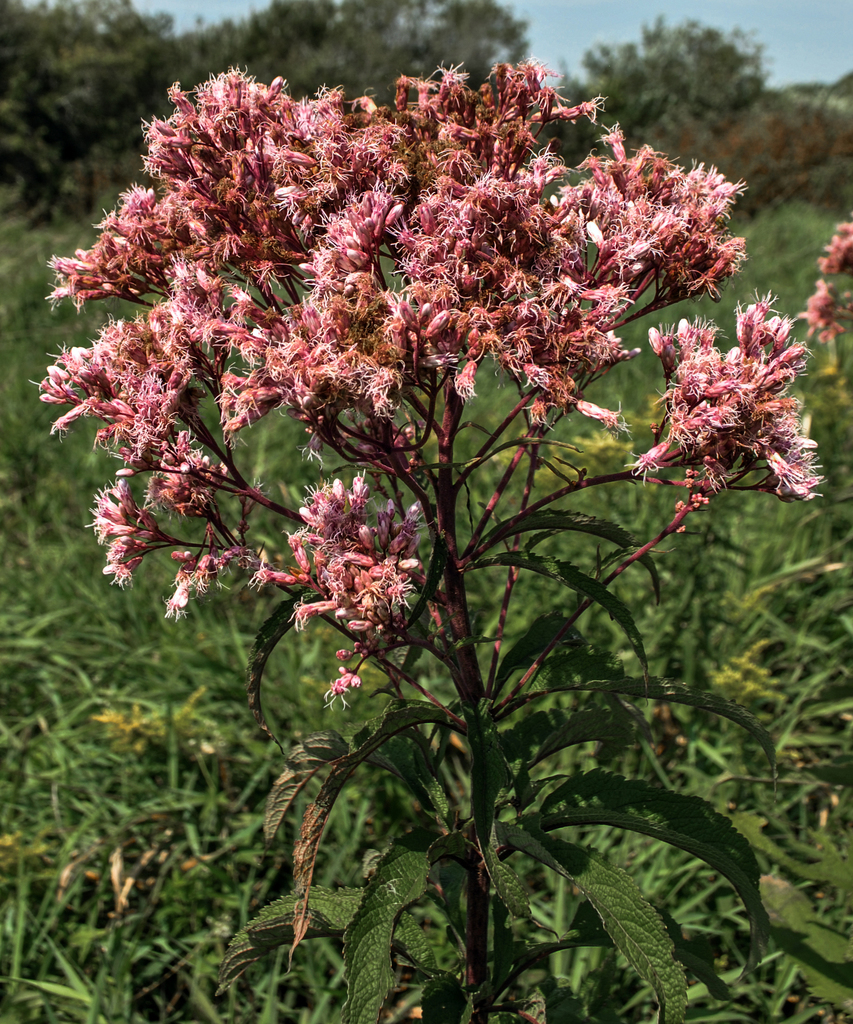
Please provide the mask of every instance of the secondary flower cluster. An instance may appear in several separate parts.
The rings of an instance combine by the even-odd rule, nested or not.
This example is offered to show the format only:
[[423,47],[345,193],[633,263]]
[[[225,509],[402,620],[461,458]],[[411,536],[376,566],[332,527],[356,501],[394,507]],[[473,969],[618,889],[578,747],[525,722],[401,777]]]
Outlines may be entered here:
[[[167,603],[167,616],[179,617],[185,613],[190,596],[204,594],[208,589],[235,560],[244,565],[258,562],[254,552],[242,545],[235,544],[221,550],[210,528],[206,532],[206,541],[194,551],[183,550],[182,541],[163,530],[149,509],[138,505],[125,478],[121,478],[114,487],[106,489],[97,496],[93,526],[100,542],[108,546],[107,564],[103,571],[123,587],[131,582],[133,573],[147,553],[166,548],[179,548],[171,552],[172,559],[181,564],[176,576],[174,593]],[[170,479],[153,477],[149,491],[163,503],[172,506],[176,495],[184,490],[186,499],[193,501],[199,488],[181,482],[181,476]],[[185,515],[204,516],[202,509],[184,511]]]
[[[393,501],[389,501],[375,512],[376,526],[368,525],[369,487],[363,477],[356,477],[349,490],[340,479],[312,491],[308,504],[299,510],[307,525],[287,538],[296,564],[284,572],[262,562],[252,582],[290,587],[310,587],[319,600],[304,598],[293,613],[298,629],[314,616],[331,615],[359,638],[354,646],[363,657],[370,653],[378,639],[391,640],[406,627],[403,611],[414,588],[411,574],[423,568],[417,554],[420,537],[421,508],[415,503],[401,517]],[[362,683],[359,675],[341,666],[339,678],[332,681],[327,697],[330,701]],[[347,661],[353,654],[348,649],[337,652],[340,660]]]
[[[816,333],[822,342],[832,341],[836,336],[848,330],[853,322],[853,298],[850,291],[841,293],[834,283],[819,279],[816,283],[816,291],[810,298],[804,316],[809,325],[809,335]],[[826,248],[827,256],[817,260],[821,274],[853,276],[853,223],[839,223],[830,244]]]
[[650,344],[662,362],[669,385],[662,399],[666,415],[658,433],[666,432],[665,439],[639,458],[634,468],[640,474],[675,466],[700,466],[713,489],[725,487],[734,478],[759,467],[770,471],[758,488],[773,492],[785,500],[809,499],[820,479],[815,473],[813,451],[816,443],[801,435],[797,400],[784,394],[805,365],[807,353],[803,346],[789,343],[792,320],[770,315],[770,298],[755,303],[737,314],[737,346],[724,355],[714,346],[717,330],[712,324],[682,320],[676,333],[663,335],[655,329],[650,330]]
[[297,565],[283,573],[263,564],[255,576],[255,582],[312,587],[321,600],[303,600],[295,610],[297,627],[316,615],[331,614],[353,632],[365,634],[368,639],[378,633],[389,635],[404,624],[401,614],[413,589],[411,573],[422,568],[417,556],[421,508],[415,503],[399,518],[395,503],[389,500],[376,514],[376,527],[367,524],[370,488],[363,477],[356,477],[350,490],[339,480],[314,490],[310,502],[299,510],[307,525],[287,538]]

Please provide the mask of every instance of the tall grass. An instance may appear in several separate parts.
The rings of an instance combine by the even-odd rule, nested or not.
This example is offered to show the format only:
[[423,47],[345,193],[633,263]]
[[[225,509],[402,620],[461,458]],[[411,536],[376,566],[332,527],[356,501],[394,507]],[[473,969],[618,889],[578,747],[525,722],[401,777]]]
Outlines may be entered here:
[[[110,482],[110,461],[91,447],[92,431],[82,422],[63,441],[48,436],[52,410],[36,401],[48,353],[92,338],[100,314],[48,309],[46,260],[91,237],[78,228],[33,231],[9,222],[0,228],[0,345],[4,366],[0,386],[0,512],[2,519],[0,634],[0,976],[0,1021],[100,1022],[185,1021],[334,1024],[343,998],[341,953],[330,941],[303,945],[289,979],[282,957],[257,967],[223,999],[214,999],[216,967],[229,938],[259,906],[289,887],[288,839],[280,837],[264,857],[260,832],[263,801],[281,762],[279,750],[255,728],[244,704],[241,682],[247,651],[274,598],[246,589],[238,578],[176,625],[163,618],[169,567],[146,566],[131,593],[109,586],[89,523],[92,493]],[[783,505],[764,495],[723,495],[659,561],[664,597],[656,608],[642,573],[620,580],[621,594],[637,611],[656,671],[743,700],[764,720],[776,740],[782,768],[777,796],[759,755],[735,728],[666,706],[644,708],[653,740],[617,757],[662,785],[708,796],[723,810],[758,815],[775,841],[760,853],[765,869],[802,887],[829,928],[850,934],[850,896],[837,876],[797,875],[798,840],[846,855],[851,788],[820,767],[852,756],[853,689],[848,652],[853,648],[851,418],[852,344],[817,350],[801,398],[824,465],[823,498],[803,505]],[[669,317],[712,316],[733,339],[735,304],[774,290],[781,313],[804,309],[834,216],[792,203],[743,224],[752,260],[718,305],[706,302],[672,311]],[[684,855],[646,841],[586,831],[582,841],[612,846],[647,894],[692,934],[707,937],[724,977],[736,977],[744,948],[742,914],[733,893]],[[321,630],[312,630],[276,653],[266,702],[283,743],[321,727],[343,729],[377,713],[376,700],[362,692],[349,710],[322,710],[322,694],[335,665]],[[830,1021],[838,1011],[810,995],[808,977],[780,945],[725,1006],[714,1002],[701,985],[691,989],[691,1021]],[[413,815],[410,801],[387,776],[359,777],[333,812],[317,882],[360,885],[362,856],[383,845],[382,820]],[[583,510],[615,519],[641,536],[649,535],[673,497],[639,484],[585,498]],[[303,436],[284,418],[256,456],[258,476],[297,495],[312,476],[296,452]],[[643,424],[654,417],[654,359],[628,363],[612,392],[642,445]],[[588,464],[623,466],[633,443],[585,428],[578,443]],[[611,1004],[621,1021],[649,1020],[652,998],[627,975],[617,974]],[[574,898],[569,887],[552,894],[534,887],[535,917],[543,927],[564,920]],[[550,969],[577,981],[600,961],[599,952],[559,953]],[[588,624],[589,638],[619,650],[622,639],[603,616]],[[388,1020],[408,1020],[411,997],[403,974]],[[282,540],[272,528],[259,538],[274,549]],[[531,595],[539,606],[550,597],[546,590]],[[628,343],[645,345],[639,328]]]

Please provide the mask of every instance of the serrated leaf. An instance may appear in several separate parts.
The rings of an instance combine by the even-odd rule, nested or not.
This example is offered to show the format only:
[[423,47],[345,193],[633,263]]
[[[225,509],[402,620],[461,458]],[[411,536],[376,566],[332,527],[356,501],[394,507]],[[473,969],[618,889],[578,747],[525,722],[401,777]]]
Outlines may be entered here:
[[458,942],[464,944],[466,930],[465,907],[465,893],[469,875],[468,868],[463,864],[455,860],[449,860],[439,864],[438,869],[438,877],[443,897],[440,902],[436,895],[435,901],[447,919],[455,935]]
[[[224,991],[241,975],[250,964],[259,960],[279,947],[292,942],[294,916],[298,900],[293,894],[275,901],[264,908],[256,918],[233,937],[220,966],[218,994]],[[342,937],[347,926],[358,909],[362,895],[362,889],[345,889],[331,890],[316,886],[313,890],[306,937]]]
[[431,539],[433,546],[430,562],[427,571],[424,586],[407,622],[410,627],[417,622],[426,608],[429,601],[434,595],[442,578],[447,559],[448,551],[446,543],[441,535],[437,533]]
[[392,701],[381,716],[365,725],[350,744],[350,752],[334,762],[314,802],[307,808],[302,821],[299,838],[294,846],[293,873],[300,902],[297,911],[291,955],[303,937],[316,855],[325,826],[334,803],[347,780],[356,768],[383,745],[387,739],[407,729],[426,723],[448,724],[445,712],[430,703],[418,701]]
[[[533,622],[525,633],[507,652],[502,659],[495,679],[496,693],[512,673],[519,670],[526,671],[553,639],[566,620],[566,616],[560,612],[549,612],[539,617]],[[583,639],[576,630],[571,630],[562,642],[564,644],[571,644]]]
[[845,961],[847,937],[830,927],[824,918],[818,917],[806,895],[781,878],[769,875],[761,879],[761,893],[770,915],[773,939],[797,964],[811,992],[818,1000],[828,1002],[837,1008],[853,1013],[853,965]]
[[[530,1024],[547,1024],[547,1016],[546,1001],[544,996],[541,992],[534,989],[524,1000],[520,1001],[519,1010],[524,1012],[526,1021]],[[507,1024],[515,1024],[511,1017]]]
[[493,926],[493,942],[494,956],[491,974],[491,980],[496,993],[500,991],[513,966],[514,954],[514,939],[509,914],[502,900],[493,896],[491,900],[491,906]]
[[468,728],[468,738],[472,753],[472,806],[479,847],[491,879],[500,897],[514,915],[525,916],[529,913],[529,903],[523,885],[513,870],[499,859],[493,842],[492,831],[496,801],[499,793],[510,781],[507,765],[500,746],[499,736],[490,712],[492,705],[490,700],[484,699],[476,703],[464,703],[462,707]]
[[714,965],[714,955],[708,940],[700,934],[690,938],[685,937],[681,927],[665,909],[658,909],[675,947],[676,957],[706,988],[712,997],[719,1000],[725,1000],[730,998],[728,986],[716,973]]
[[599,581],[592,578],[570,563],[553,558],[517,551],[510,551],[478,560],[473,567],[510,566],[526,569],[555,580],[604,608],[612,618],[621,627],[643,668],[647,673],[647,661],[641,635],[627,606]]
[[[540,531],[527,545],[529,551],[554,533],[571,532],[580,532],[599,537],[616,545],[627,555],[636,550],[637,541],[630,533],[616,523],[581,513],[562,510],[542,510],[521,516],[517,523],[510,520],[494,528],[482,538],[479,549],[486,550],[500,540],[526,532]],[[660,601],[660,578],[652,558],[648,553],[637,559],[650,574],[656,598]]]
[[422,928],[415,920],[409,912],[404,911],[400,916],[395,926],[392,942],[392,949],[395,954],[404,958],[415,967],[428,974],[432,974],[437,970],[437,966],[433,950]]
[[370,881],[363,891],[362,900],[344,935],[344,958],[347,983],[347,998],[341,1013],[341,1024],[376,1024],[386,997],[395,981],[390,956],[395,924],[403,911],[422,896],[426,888],[430,865],[427,853],[434,838],[431,834],[419,829],[392,842],[387,852],[382,856]]
[[673,944],[659,915],[642,897],[636,885],[625,871],[609,863],[594,850],[580,847],[538,831],[528,822],[525,828],[499,823],[496,827],[501,842],[538,860],[572,880],[595,908],[614,943],[644,980],[652,986],[659,1004],[661,1024],[683,1024],[687,1004],[686,983],[682,967],[674,958]]
[[451,815],[450,808],[443,788],[431,770],[429,752],[418,739],[419,734],[394,736],[384,744],[381,751],[369,756],[368,761],[391,771],[406,784],[423,807],[436,812],[445,823],[449,823]]
[[623,709],[606,708],[589,708],[574,712],[559,712],[551,717],[555,727],[544,739],[531,760],[531,766],[539,763],[546,758],[570,746],[590,741],[621,740],[627,743],[632,735],[634,724],[628,712]]
[[597,967],[589,971],[584,978],[579,989],[579,994],[586,1011],[587,1017],[592,1017],[606,1007],[614,988],[615,964],[615,954],[611,951],[601,962]]
[[[627,678],[616,680],[577,680],[572,678],[574,671],[570,658],[559,651],[545,661],[537,677],[537,691],[542,692],[555,692],[576,691],[616,693],[632,697],[659,700],[695,707],[729,719],[749,733],[760,745],[774,773],[776,766],[775,746],[771,737],[755,716],[740,705],[711,693],[695,690],[667,680],[654,677],[647,680]],[[513,709],[516,705],[511,702],[506,710]]]
[[431,863],[437,863],[442,859],[451,857],[460,860],[465,859],[468,852],[472,845],[465,835],[459,831],[454,831],[443,835],[434,841],[430,848],[429,854]]
[[556,828],[580,825],[603,824],[644,834],[678,847],[706,862],[729,880],[743,901],[750,919],[751,949],[743,973],[750,971],[759,961],[765,949],[769,923],[758,892],[759,869],[750,845],[725,816],[716,812],[710,804],[700,798],[658,788],[640,780],[628,780],[600,769],[574,776],[560,786],[543,801],[540,809],[542,830],[548,832]]
[[[596,918],[594,924],[590,922],[581,923],[578,927],[572,926],[561,939],[548,942],[533,942],[525,944],[520,950],[517,943],[513,951],[512,974],[518,976],[554,954],[563,950],[581,947],[613,947],[613,941],[604,929],[598,916],[591,910],[592,917]],[[586,902],[581,906],[590,906]]]
[[267,797],[264,815],[263,830],[265,845],[267,849],[273,841],[277,832],[296,797],[316,772],[318,768],[303,771],[286,767],[282,774],[275,781]]
[[490,713],[492,705],[491,700],[483,699],[476,703],[468,702],[461,705],[468,729],[467,734],[472,753],[472,770],[473,812],[478,834],[481,838],[490,834],[497,796],[509,780],[507,766],[501,747],[498,732]]
[[500,731],[501,742],[511,769],[516,796],[516,806],[521,810],[531,803],[539,787],[529,784],[529,769],[549,756],[567,747],[590,741],[617,743],[624,749],[634,732],[635,724],[631,715],[620,706],[616,708],[590,708],[572,712],[557,708],[535,712],[517,720],[510,729]]
[[326,731],[313,734],[291,749],[286,761],[284,770],[275,782],[266,800],[263,829],[266,847],[269,846],[296,796],[322,765],[348,753],[348,744],[336,731]]
[[461,1024],[465,1018],[466,1011],[470,1012],[470,1003],[458,980],[451,974],[443,974],[428,981],[423,990],[421,1007],[423,1024]]
[[481,546],[490,545],[497,540],[527,532],[542,531],[549,533],[571,531],[587,533],[607,540],[622,548],[629,548],[635,546],[635,539],[618,524],[581,513],[568,511],[546,509],[523,515],[516,524],[509,520],[488,532],[482,539]]
[[822,781],[831,785],[853,787],[853,755],[848,754],[836,757],[832,761],[809,765],[804,771]]
[[246,689],[249,707],[259,726],[278,743],[268,726],[262,711],[261,696],[261,686],[263,675],[268,659],[279,642],[293,626],[293,614],[300,597],[293,597],[282,601],[271,615],[265,620],[258,633],[249,656],[246,679]]

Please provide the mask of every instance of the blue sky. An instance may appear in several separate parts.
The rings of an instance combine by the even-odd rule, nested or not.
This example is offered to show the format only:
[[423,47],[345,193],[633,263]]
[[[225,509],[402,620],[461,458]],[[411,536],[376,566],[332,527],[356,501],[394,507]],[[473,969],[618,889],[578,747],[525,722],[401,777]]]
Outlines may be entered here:
[[[753,33],[764,46],[772,85],[781,85],[796,82],[832,82],[853,70],[853,0],[704,0],[700,3],[689,0],[517,0],[509,5],[517,15],[528,20],[532,55],[557,69],[563,62],[571,69],[577,66],[584,52],[598,41],[623,42],[639,40],[641,24],[653,22],[658,15],[664,15],[671,24],[690,18],[727,31],[736,26]],[[138,9],[149,13],[165,10],[172,14],[179,30],[192,27],[196,20],[213,21],[229,17],[236,19],[267,5],[261,0],[133,0]]]

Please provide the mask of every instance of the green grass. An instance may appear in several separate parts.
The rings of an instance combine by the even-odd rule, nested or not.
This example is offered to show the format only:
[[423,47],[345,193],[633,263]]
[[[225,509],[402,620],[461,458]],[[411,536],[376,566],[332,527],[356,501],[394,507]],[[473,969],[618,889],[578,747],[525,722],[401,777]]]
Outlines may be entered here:
[[[301,946],[291,977],[281,956],[256,967],[223,998],[214,998],[217,965],[231,935],[263,904],[288,889],[291,829],[262,855],[262,802],[281,765],[280,751],[253,725],[241,686],[247,651],[274,599],[246,589],[239,577],[177,624],[163,620],[169,566],[144,566],[132,591],[113,588],[101,573],[103,554],[87,526],[93,493],[110,482],[111,460],[91,447],[91,426],[81,422],[62,442],[48,435],[53,410],[36,401],[48,354],[91,338],[99,323],[95,315],[46,307],[47,258],[89,240],[92,232],[75,228],[34,231],[9,222],[0,229],[0,341],[4,371],[0,386],[0,512],[2,519],[0,634],[0,975],[0,1022],[225,1022],[335,1024],[344,997],[340,950],[327,940]],[[829,928],[850,935],[851,894],[843,885],[797,872],[798,840],[847,853],[852,787],[822,782],[817,765],[852,754],[853,693],[849,653],[853,646],[851,419],[853,346],[843,338],[835,349],[819,348],[801,394],[827,477],[822,499],[786,506],[765,495],[724,495],[659,559],[665,597],[655,608],[645,574],[626,575],[618,592],[636,609],[655,671],[705,688],[721,684],[742,695],[774,735],[782,771],[776,796],[759,752],[735,727],[683,709],[645,707],[656,749],[635,747],[614,762],[615,767],[710,799],[719,810],[760,814],[776,844],[758,855],[764,871],[790,879],[809,896]],[[648,898],[669,910],[684,929],[707,936],[724,976],[734,980],[745,955],[744,914],[730,889],[685,855],[648,841],[588,830],[579,836],[626,865]],[[671,311],[668,323],[684,315],[714,317],[732,339],[734,305],[773,290],[781,313],[802,311],[836,217],[791,204],[744,224],[752,260],[721,301]],[[285,744],[314,729],[343,727],[377,714],[377,701],[360,692],[349,711],[322,711],[322,696],[335,665],[323,630],[309,629],[282,646],[272,662],[266,704]],[[321,885],[360,884],[362,857],[412,814],[410,799],[388,778],[363,772],[347,790],[330,820],[316,879]],[[690,1021],[844,1020],[843,1013],[812,997],[797,963],[772,946],[760,969],[733,988],[733,1003],[717,1004],[699,985],[691,989]],[[645,537],[673,499],[639,484],[596,494],[582,510],[613,518]],[[282,417],[256,457],[258,472],[271,487],[281,481],[297,496],[314,471],[293,453],[303,437]],[[655,387],[653,358],[630,363],[612,395],[634,426],[638,451]],[[611,1005],[625,1022],[652,1019],[651,994],[620,968]],[[542,924],[564,919],[573,902],[570,885],[551,891],[531,872],[534,913]],[[586,429],[579,445],[597,465],[625,465],[626,449]],[[550,969],[577,981],[600,960],[598,950],[559,953]],[[623,651],[625,639],[603,615],[584,625],[592,639]],[[407,992],[402,978],[390,1019],[407,1020]],[[277,526],[258,532],[268,545],[281,544]],[[552,595],[539,587],[529,595],[538,608]],[[763,679],[763,696],[748,687]],[[642,328],[628,343],[644,344]]]

